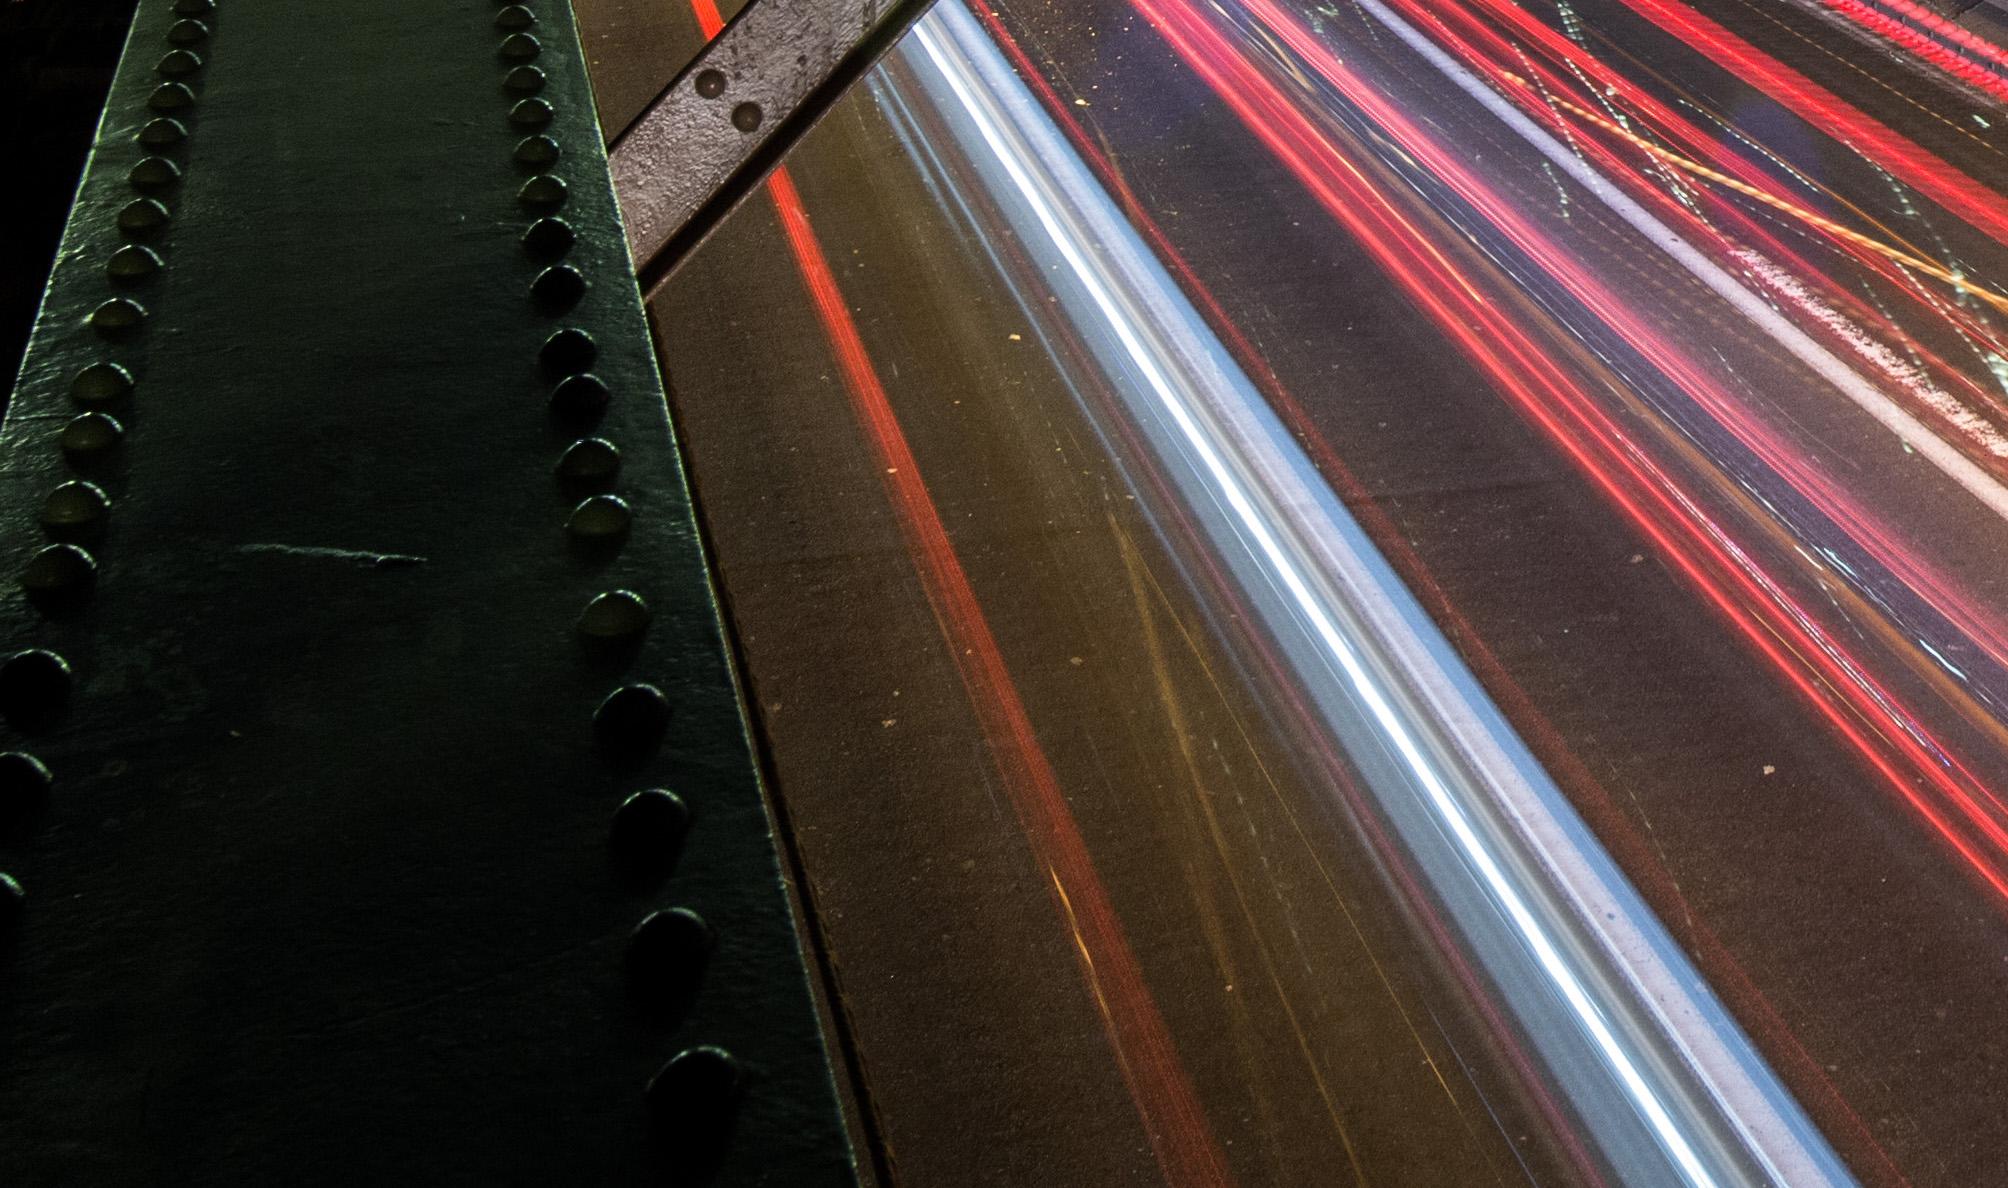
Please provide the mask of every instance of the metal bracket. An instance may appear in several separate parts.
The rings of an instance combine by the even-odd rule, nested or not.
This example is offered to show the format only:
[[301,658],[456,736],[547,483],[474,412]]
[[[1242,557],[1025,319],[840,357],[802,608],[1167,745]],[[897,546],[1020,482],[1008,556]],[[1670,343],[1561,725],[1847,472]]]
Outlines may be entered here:
[[752,188],[855,80],[930,6],[933,0],[753,0],[612,144],[608,157],[635,268],[646,292]]

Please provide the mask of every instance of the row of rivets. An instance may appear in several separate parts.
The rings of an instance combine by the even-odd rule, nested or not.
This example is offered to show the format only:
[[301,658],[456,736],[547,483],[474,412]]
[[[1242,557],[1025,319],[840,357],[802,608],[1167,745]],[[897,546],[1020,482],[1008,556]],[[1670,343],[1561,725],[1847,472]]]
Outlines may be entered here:
[[[505,3],[496,13],[510,127],[522,136],[511,153],[514,165],[529,175],[518,192],[519,205],[536,217],[520,238],[521,249],[540,268],[528,290],[533,309],[548,317],[564,317],[588,297],[589,282],[567,260],[577,238],[561,214],[569,196],[566,182],[554,172],[563,157],[562,145],[548,132],[557,114],[545,91],[536,13],[524,3]],[[666,1146],[680,1156],[704,1161],[715,1154],[736,1107],[742,1077],[736,1060],[720,1048],[699,1045],[676,1054],[649,1082],[644,1095],[648,1112]],[[717,937],[709,924],[693,910],[679,907],[649,914],[633,929],[626,950],[626,980],[643,1013],[666,1026],[679,1022],[693,1002]],[[621,452],[605,437],[580,436],[565,449],[556,466],[560,490],[575,501],[564,525],[568,544],[582,558],[603,564],[618,555],[632,530],[633,510],[613,489],[620,474]],[[672,875],[690,829],[691,813],[685,801],[665,789],[647,789],[630,795],[613,815],[607,845],[616,876],[624,885],[646,890]],[[609,693],[592,715],[595,753],[616,770],[639,770],[659,752],[671,727],[672,707],[660,688],[631,682]],[[539,370],[550,384],[549,411],[560,423],[584,428],[599,421],[613,395],[593,370],[599,347],[584,329],[563,326],[548,335],[538,354]],[[575,632],[589,659],[620,661],[631,655],[651,624],[648,601],[630,589],[611,589],[592,597],[575,621]]]
[[[693,81],[693,88],[700,97],[707,99],[721,99],[729,87],[727,76],[716,68],[705,68],[697,73]],[[764,120],[764,112],[756,101],[743,101],[733,106],[729,116],[734,127],[743,133],[750,134],[758,130]]]
[[[174,21],[164,36],[169,48],[154,69],[160,79],[144,101],[151,116],[135,137],[144,154],[125,178],[135,195],[117,214],[115,227],[122,242],[105,261],[105,278],[115,289],[132,291],[150,282],[165,265],[155,246],[173,217],[165,202],[183,183],[183,166],[166,155],[183,149],[190,135],[186,119],[199,102],[192,85],[203,71],[214,0],[173,0]],[[90,551],[102,541],[109,525],[111,502],[103,488],[85,478],[62,482],[45,497],[38,522],[51,542],[32,555],[18,578],[28,602],[45,616],[57,617],[77,610],[95,590],[99,565]],[[130,398],[136,386],[131,370],[115,361],[103,360],[85,366],[72,378],[69,396],[80,411],[62,427],[55,442],[69,467],[88,474],[113,458],[124,440],[124,427],[111,411]],[[52,729],[68,710],[74,679],[69,663],[52,651],[28,648],[0,661],[0,715],[17,729],[32,733]],[[48,768],[32,754],[0,753],[0,841],[16,842],[29,834],[47,809],[54,781]],[[130,341],[143,329],[149,312],[132,296],[115,295],[95,306],[86,317],[86,325],[107,344]],[[0,940],[12,935],[20,920],[26,896],[17,880],[0,872]]]

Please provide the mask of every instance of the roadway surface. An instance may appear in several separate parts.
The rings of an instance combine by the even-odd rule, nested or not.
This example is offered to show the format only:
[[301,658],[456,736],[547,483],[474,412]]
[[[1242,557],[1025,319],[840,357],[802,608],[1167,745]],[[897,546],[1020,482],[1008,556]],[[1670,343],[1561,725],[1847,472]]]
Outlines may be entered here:
[[[1979,1184],[2008,1164],[2008,1074],[1995,1022],[2008,1004],[2008,645],[2008,403],[2006,95],[1903,56],[1869,28],[1878,10],[1754,0],[1378,3],[1087,1],[997,4],[993,27],[1250,376],[1856,1175],[1872,1183]],[[1609,1175],[1534,1062],[1348,787],[1357,774],[1300,711],[1272,653],[1137,444],[1105,431],[1090,347],[1054,312],[988,195],[930,143],[910,52],[889,59],[653,300],[677,416],[885,1170],[900,1183],[1564,1183]],[[601,116],[611,130],[649,95],[647,58],[618,36],[598,49]],[[696,29],[658,11],[663,61],[680,61]]]

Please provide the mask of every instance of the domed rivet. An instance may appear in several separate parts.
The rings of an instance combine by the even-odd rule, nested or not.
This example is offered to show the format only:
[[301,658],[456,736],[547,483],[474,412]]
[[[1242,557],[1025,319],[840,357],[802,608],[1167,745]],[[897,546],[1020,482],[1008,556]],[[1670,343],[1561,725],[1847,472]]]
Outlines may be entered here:
[[538,22],[535,14],[528,8],[519,4],[511,4],[499,10],[494,19],[495,27],[505,31],[516,31],[530,28]]
[[215,7],[213,0],[176,0],[173,11],[178,15],[186,17],[193,17],[205,15],[214,11]]
[[559,218],[540,218],[527,229],[521,240],[524,251],[534,259],[542,261],[559,259],[567,253],[575,242],[575,234],[569,224]]
[[209,38],[209,27],[200,20],[184,19],[175,22],[168,31],[167,39],[170,44],[181,47],[200,45]]
[[143,239],[155,236],[170,220],[169,210],[157,200],[141,197],[123,207],[118,217],[118,225],[122,233],[129,238]]
[[751,133],[757,130],[762,122],[763,114],[759,104],[751,102],[744,102],[734,107],[731,114],[731,121],[735,127],[743,133]]
[[112,416],[99,412],[90,412],[75,417],[67,423],[58,436],[58,446],[72,465],[81,469],[98,465],[114,453],[122,443],[124,427]]
[[644,634],[651,620],[651,613],[646,601],[633,591],[615,590],[597,595],[587,604],[576,623],[576,629],[589,645],[633,644]]
[[583,425],[602,415],[610,402],[610,392],[605,383],[596,376],[589,373],[569,377],[555,386],[550,397],[550,406],[554,415],[566,422]]
[[0,872],[0,942],[12,942],[19,932],[25,915],[25,891],[13,877]]
[[703,98],[716,98],[724,92],[727,82],[725,75],[713,67],[699,71],[694,81],[694,90]]
[[535,36],[527,33],[513,33],[503,40],[500,47],[500,54],[506,60],[518,62],[527,62],[535,59],[541,53],[541,44]]
[[26,730],[45,729],[59,719],[67,710],[71,694],[72,676],[68,663],[52,651],[33,649],[15,653],[0,664],[0,714],[17,727]]
[[559,265],[542,270],[531,286],[531,296],[534,304],[547,314],[559,314],[571,310],[582,300],[587,290],[587,282],[577,270],[565,265]]
[[605,438],[591,437],[578,440],[567,447],[559,461],[557,471],[561,483],[573,489],[600,490],[611,486],[619,474],[621,458],[618,448]]
[[56,544],[45,547],[33,556],[21,574],[20,583],[26,597],[39,611],[52,616],[76,608],[92,593],[96,579],[98,566],[88,552],[72,544]]
[[514,67],[506,74],[503,86],[508,93],[519,95],[533,95],[542,91],[547,81],[546,75],[541,69],[528,65]]
[[111,339],[128,337],[137,331],[144,321],[147,312],[137,303],[127,298],[115,298],[98,305],[88,318],[90,325],[102,336]]
[[527,209],[539,213],[551,213],[562,207],[567,198],[567,187],[562,178],[551,174],[544,174],[530,179],[519,190],[518,199],[520,204]]
[[546,373],[553,376],[575,375],[588,371],[597,358],[597,346],[589,333],[576,327],[562,329],[552,334],[539,350],[539,363]]
[[64,541],[93,540],[101,536],[109,519],[110,499],[96,484],[82,480],[71,480],[56,487],[45,499],[40,514],[42,526],[51,538]]
[[631,684],[616,690],[604,699],[593,715],[593,730],[596,748],[606,760],[620,766],[637,766],[653,757],[665,739],[671,716],[671,708],[665,695],[651,684]]
[[693,998],[716,942],[712,928],[698,913],[681,907],[649,914],[631,931],[624,960],[630,990],[640,1004],[651,1013],[681,1014]]
[[577,504],[566,520],[566,531],[576,541],[587,544],[599,544],[624,540],[632,528],[632,510],[626,501],[616,495],[603,494],[590,497]]
[[141,283],[149,279],[161,269],[162,262],[158,254],[146,247],[128,244],[115,251],[109,259],[106,266],[107,277],[116,284],[129,285]]
[[509,123],[520,129],[540,129],[549,125],[554,117],[554,111],[550,104],[541,98],[522,99],[512,106],[508,115]]
[[667,878],[675,869],[690,829],[691,811],[681,798],[664,789],[648,789],[630,795],[614,813],[609,830],[609,853],[619,879],[631,885],[647,886]]
[[518,166],[533,172],[541,172],[553,168],[560,158],[561,150],[557,142],[548,136],[536,135],[520,141],[512,152],[513,159]]
[[154,89],[147,102],[149,108],[159,113],[170,113],[184,111],[193,106],[195,102],[195,95],[186,85],[179,83],[164,83]]
[[148,122],[142,129],[137,138],[140,144],[148,149],[161,150],[174,148],[185,142],[188,133],[186,127],[180,121],[167,117],[159,117]]
[[123,366],[108,362],[99,362],[82,368],[73,379],[70,388],[70,396],[76,404],[87,407],[98,407],[118,402],[131,395],[134,385],[133,377]]
[[138,162],[128,174],[128,181],[132,188],[143,193],[156,194],[169,191],[181,182],[181,169],[173,162],[160,156],[149,156]]
[[656,1139],[682,1162],[701,1166],[710,1164],[720,1156],[728,1142],[744,1086],[744,1075],[738,1060],[722,1048],[707,1045],[684,1050],[667,1062],[647,1084],[644,1104]]
[[176,48],[161,58],[156,67],[158,74],[171,79],[180,79],[189,77],[200,71],[203,65],[202,57],[189,50]]
[[31,829],[47,809],[53,787],[53,778],[48,768],[37,758],[24,752],[8,752],[0,755],[0,837],[18,838]]

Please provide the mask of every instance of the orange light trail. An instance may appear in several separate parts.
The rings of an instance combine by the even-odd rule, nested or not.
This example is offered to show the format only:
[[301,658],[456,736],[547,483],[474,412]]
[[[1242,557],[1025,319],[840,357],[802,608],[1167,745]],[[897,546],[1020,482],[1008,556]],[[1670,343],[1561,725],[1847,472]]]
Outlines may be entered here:
[[1714,21],[1677,0],[1622,0],[1626,5],[1745,82],[1756,87],[1818,129],[1823,129],[2000,243],[2008,246],[2008,200],[1962,173],[1900,133],[1879,122],[1790,67],[1753,46]]

